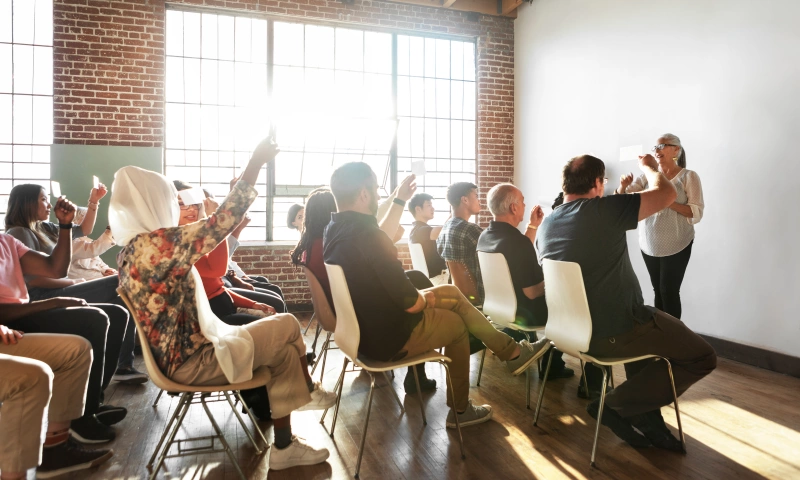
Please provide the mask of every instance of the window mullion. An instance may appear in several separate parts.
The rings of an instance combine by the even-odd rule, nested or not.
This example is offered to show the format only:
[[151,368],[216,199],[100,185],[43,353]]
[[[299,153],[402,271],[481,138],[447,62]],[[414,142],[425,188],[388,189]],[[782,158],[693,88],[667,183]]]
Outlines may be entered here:
[[[270,132],[274,131],[273,90],[274,56],[274,21],[270,19],[267,23],[267,91],[268,105],[270,105]],[[274,220],[273,216],[275,187],[275,161],[267,162],[266,221],[266,237],[267,241],[273,241]]]
[[390,151],[390,191],[393,192],[396,188],[398,184],[398,152],[397,148],[398,138],[398,69],[397,65],[398,59],[397,46],[398,48],[397,34],[393,32],[392,37],[392,116],[395,122],[395,126],[392,143]]

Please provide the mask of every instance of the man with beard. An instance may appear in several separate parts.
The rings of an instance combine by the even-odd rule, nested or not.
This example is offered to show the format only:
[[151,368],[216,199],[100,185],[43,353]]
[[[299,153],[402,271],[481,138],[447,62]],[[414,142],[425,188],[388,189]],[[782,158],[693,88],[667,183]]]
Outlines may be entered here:
[[549,349],[549,342],[539,342],[534,345],[524,341],[518,343],[504,333],[497,331],[479,311],[475,309],[456,287],[449,284],[418,291],[407,278],[392,241],[379,227],[375,216],[378,208],[377,178],[367,163],[353,162],[342,165],[332,174],[331,187],[338,209],[324,233],[324,262],[343,267],[361,332],[359,352],[372,360],[394,361],[445,346],[445,354],[452,360],[451,371],[455,406],[447,396],[450,409],[446,422],[447,427],[456,428],[455,413],[462,427],[485,422],[493,416],[490,405],[473,405],[469,398],[469,332],[478,338],[504,362],[513,375],[518,375]]

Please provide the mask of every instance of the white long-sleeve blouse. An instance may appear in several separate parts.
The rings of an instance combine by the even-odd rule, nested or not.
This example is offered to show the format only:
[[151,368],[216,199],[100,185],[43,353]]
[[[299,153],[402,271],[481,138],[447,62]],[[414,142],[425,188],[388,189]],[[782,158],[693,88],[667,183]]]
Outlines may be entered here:
[[[692,217],[686,217],[671,209],[667,208],[641,221],[638,230],[640,247],[645,254],[657,257],[662,257],[675,254],[683,250],[693,241],[695,236],[694,225],[700,222],[703,216],[704,206],[702,187],[699,175],[692,170],[684,169],[671,180],[677,191],[676,203],[687,205],[691,208]],[[645,176],[641,175],[626,189],[626,193],[634,193],[646,190],[649,186]]]

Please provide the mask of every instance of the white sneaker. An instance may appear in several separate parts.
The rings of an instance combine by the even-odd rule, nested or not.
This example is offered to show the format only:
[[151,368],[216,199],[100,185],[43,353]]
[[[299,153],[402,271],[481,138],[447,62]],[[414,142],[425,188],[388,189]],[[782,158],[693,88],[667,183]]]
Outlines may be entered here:
[[270,452],[269,467],[272,470],[281,470],[297,466],[313,465],[321,463],[327,460],[329,456],[329,451],[325,448],[316,449],[306,444],[304,439],[296,436],[293,436],[291,445],[283,449],[279,449],[273,445]]
[[311,397],[311,401],[307,404],[297,409],[297,411],[314,410],[324,410],[332,407],[336,401],[336,393],[328,391],[322,388],[320,382],[315,382],[313,391],[310,393]]

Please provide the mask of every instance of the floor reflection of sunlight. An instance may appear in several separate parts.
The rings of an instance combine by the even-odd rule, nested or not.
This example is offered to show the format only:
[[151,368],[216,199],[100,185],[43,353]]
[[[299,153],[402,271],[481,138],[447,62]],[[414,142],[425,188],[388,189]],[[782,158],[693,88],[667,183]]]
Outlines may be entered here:
[[[796,431],[729,403],[714,399],[700,399],[687,404],[691,411],[682,410],[681,417],[685,434],[718,453],[762,475],[773,478],[800,478],[800,432]],[[667,422],[673,427],[678,429],[673,410],[663,409]],[[747,432],[746,436],[740,437],[725,432],[728,423],[736,425],[736,431]]]

